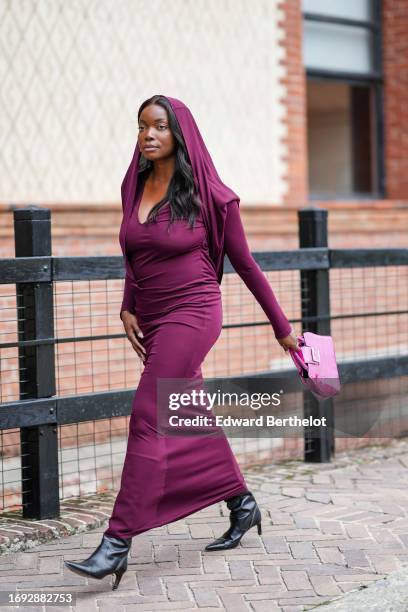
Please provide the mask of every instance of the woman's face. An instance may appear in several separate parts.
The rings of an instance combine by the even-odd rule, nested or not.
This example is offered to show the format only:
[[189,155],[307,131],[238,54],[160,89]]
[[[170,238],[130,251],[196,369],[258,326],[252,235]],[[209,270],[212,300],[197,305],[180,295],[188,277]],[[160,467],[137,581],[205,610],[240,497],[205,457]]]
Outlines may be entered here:
[[151,104],[143,109],[139,119],[139,123],[138,140],[139,148],[145,158],[153,161],[162,159],[174,155],[176,147],[176,141],[169,125],[167,110],[158,104]]

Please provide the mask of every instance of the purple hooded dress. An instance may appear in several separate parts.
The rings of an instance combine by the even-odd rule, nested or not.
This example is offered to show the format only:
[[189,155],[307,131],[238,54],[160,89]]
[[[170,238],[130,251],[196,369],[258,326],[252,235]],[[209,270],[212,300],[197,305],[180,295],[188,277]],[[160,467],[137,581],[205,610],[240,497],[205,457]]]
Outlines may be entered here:
[[118,537],[127,538],[180,519],[203,508],[249,490],[225,435],[209,436],[158,436],[157,405],[157,379],[189,379],[200,384],[202,380],[201,364],[221,333],[222,325],[222,306],[220,286],[223,274],[224,254],[228,255],[232,265],[260,304],[272,325],[276,339],[290,335],[291,326],[279,305],[266,277],[251,255],[239,213],[239,197],[221,181],[190,111],[180,100],[166,96],[174,111],[182,132],[203,206],[193,228],[189,227],[187,220],[176,220],[169,226],[170,213],[168,205],[160,208],[156,221],[145,222],[139,218],[139,205],[142,198],[144,185],[138,178],[140,152],[138,144],[121,187],[123,215],[119,238],[126,266],[125,286],[121,311],[128,310],[135,314],[143,335],[142,343],[146,351],[144,367],[132,404],[127,448],[120,486],[106,534]]

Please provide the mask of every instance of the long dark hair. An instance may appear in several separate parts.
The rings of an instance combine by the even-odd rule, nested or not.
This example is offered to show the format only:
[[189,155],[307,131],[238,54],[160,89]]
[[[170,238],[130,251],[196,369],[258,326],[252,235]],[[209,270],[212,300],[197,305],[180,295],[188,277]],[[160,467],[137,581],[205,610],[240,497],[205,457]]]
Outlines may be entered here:
[[[154,221],[160,209],[168,202],[170,207],[170,223],[177,219],[188,219],[190,227],[194,227],[194,222],[200,211],[202,204],[198,194],[198,188],[196,183],[181,129],[175,114],[170,104],[166,98],[160,95],[155,95],[141,103],[138,113],[138,121],[144,108],[152,104],[160,105],[167,111],[170,128],[176,141],[175,162],[175,168],[166,193],[163,199],[156,203],[149,213],[146,221]],[[144,157],[142,152],[138,169],[140,180],[144,183],[153,168],[153,162]]]

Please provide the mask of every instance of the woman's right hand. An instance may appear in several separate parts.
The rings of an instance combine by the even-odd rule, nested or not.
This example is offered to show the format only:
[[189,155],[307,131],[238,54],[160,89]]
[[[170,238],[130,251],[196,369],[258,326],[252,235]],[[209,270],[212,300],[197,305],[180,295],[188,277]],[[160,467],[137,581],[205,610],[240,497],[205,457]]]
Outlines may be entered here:
[[129,311],[125,310],[120,312],[120,317],[123,323],[126,334],[133,348],[144,363],[146,351],[140,341],[140,338],[143,338],[143,334],[138,324],[136,316]]

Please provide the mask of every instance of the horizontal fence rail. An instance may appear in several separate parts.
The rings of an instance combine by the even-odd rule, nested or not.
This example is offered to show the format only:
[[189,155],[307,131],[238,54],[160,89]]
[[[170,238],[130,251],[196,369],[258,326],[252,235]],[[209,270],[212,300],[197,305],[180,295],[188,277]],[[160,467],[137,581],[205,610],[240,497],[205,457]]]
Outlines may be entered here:
[[[107,319],[118,319],[119,305],[112,314],[106,315],[108,288],[92,290],[91,282],[124,280],[124,269],[122,256],[59,257],[50,255],[50,210],[34,208],[15,210],[16,258],[0,259],[0,286],[16,285],[17,334],[2,332],[0,346],[0,365],[4,382],[9,355],[18,354],[19,397],[10,399],[6,391],[2,392],[0,407],[0,433],[2,437],[2,456],[3,508],[21,507],[25,517],[47,518],[59,516],[59,500],[74,491],[75,474],[68,471],[73,455],[78,454],[78,472],[82,461],[93,474],[97,472],[96,444],[110,460],[98,480],[110,489],[118,481],[112,476],[116,455],[121,457],[135,384],[70,393],[70,379],[77,385],[76,361],[83,346],[93,365],[98,364],[96,344],[111,342],[117,352],[118,342],[127,341],[123,331],[106,332],[101,324],[89,325],[89,317],[99,318],[99,306]],[[378,385],[377,396],[394,378],[404,384],[408,369],[407,338],[408,304],[407,299],[408,248],[330,249],[327,245],[327,211],[316,208],[299,210],[300,248],[286,251],[253,252],[254,259],[265,273],[290,275],[287,296],[293,303],[291,321],[299,333],[306,331],[333,336],[338,356],[339,373],[343,388],[358,389],[364,384]],[[206,383],[216,386],[219,375],[218,363],[226,363],[232,370],[223,377],[232,382],[240,377],[239,351],[249,351],[244,334],[257,345],[249,363],[267,363],[269,340],[250,335],[270,330],[270,322],[257,312],[252,316],[253,298],[240,280],[234,284],[235,271],[226,257],[223,280],[228,306],[223,327],[226,337],[222,345],[222,358],[210,365],[210,374],[205,377]],[[335,436],[334,399],[319,402],[307,392],[300,392],[304,416],[326,414],[331,427],[304,432],[303,457],[305,461],[329,461],[334,452]],[[287,359],[273,362],[273,372],[286,380],[288,391],[300,390],[297,372]],[[72,290],[73,283],[88,284],[83,292],[88,301],[100,292],[97,314],[81,313],[85,302],[73,300],[81,290]],[[406,404],[402,401],[402,408],[387,407],[396,424],[395,435],[405,435]],[[267,366],[247,373],[253,377],[268,377],[271,371]],[[402,321],[396,350],[395,322],[381,329],[382,321]],[[117,374],[108,358],[110,370],[103,375],[114,380]],[[373,346],[357,345],[365,333]],[[87,449],[89,456],[79,457],[79,446]],[[59,311],[69,307],[70,316],[59,316]],[[20,448],[19,462],[14,453],[16,447]],[[7,461],[13,462],[9,472],[5,466]],[[66,284],[68,289],[59,293],[59,287]],[[76,324],[83,315],[84,327]],[[21,489],[19,494],[6,492]],[[248,442],[247,455],[252,457]]]

